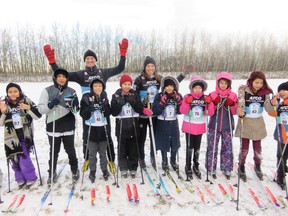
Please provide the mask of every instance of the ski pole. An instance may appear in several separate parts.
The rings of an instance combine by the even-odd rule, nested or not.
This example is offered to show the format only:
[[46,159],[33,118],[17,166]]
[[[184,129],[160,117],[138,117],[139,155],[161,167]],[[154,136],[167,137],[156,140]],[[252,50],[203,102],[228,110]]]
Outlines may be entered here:
[[51,161],[50,174],[51,180],[50,178],[51,182],[51,194],[50,198],[51,202],[50,201],[49,205],[52,205],[53,195],[54,178],[54,158],[55,142],[55,123],[56,115],[56,111],[54,108],[53,113],[53,127],[52,131],[53,131],[52,143],[52,147],[51,154],[52,156]]
[[3,175],[2,169],[0,167],[0,204],[3,203],[2,198],[1,200],[2,189],[1,191],[2,187]]
[[34,149],[33,147],[34,150],[36,162],[37,163],[38,173],[40,181],[40,186],[42,186],[43,185],[42,180],[40,168],[38,158],[35,144],[33,145]]
[[[189,168],[191,169],[192,151],[191,146],[191,131],[190,133],[191,127],[191,117],[192,113],[191,104],[189,110],[188,114],[188,118],[189,122],[188,127],[188,135],[186,136],[186,140],[188,136],[188,141],[185,143],[187,143],[186,148],[186,165],[190,164],[190,167]],[[188,175],[186,172],[186,181],[189,181]]]
[[8,192],[9,194],[11,192],[10,183],[11,185],[10,172],[9,159],[7,159],[7,163],[8,177]]
[[118,153],[118,157],[117,172],[117,176],[116,174],[117,178],[115,179],[117,179],[117,183],[116,185],[118,189],[119,187],[119,170],[120,154],[121,154],[120,150],[122,135],[122,123],[123,125],[122,120],[121,118],[119,119],[120,123],[120,128],[118,142],[118,149],[117,147]]
[[237,203],[236,210],[239,211],[239,200],[240,184],[240,172],[241,160],[242,162],[241,157],[241,152],[243,140],[242,141],[243,133],[243,128],[244,118],[241,118],[240,121],[241,126],[240,137],[240,146],[239,157],[238,172],[237,187],[237,201],[236,201]]

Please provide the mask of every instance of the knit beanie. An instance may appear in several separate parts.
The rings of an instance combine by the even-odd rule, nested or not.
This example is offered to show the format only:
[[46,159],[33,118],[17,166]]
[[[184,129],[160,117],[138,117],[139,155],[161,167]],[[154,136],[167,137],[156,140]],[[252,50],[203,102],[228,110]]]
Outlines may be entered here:
[[173,85],[175,90],[175,82],[171,79],[166,79],[164,82],[164,88],[169,85]]
[[8,92],[9,88],[13,87],[17,88],[21,95],[22,91],[21,87],[17,84],[15,83],[9,83],[6,88],[6,94],[8,94]]
[[287,90],[288,92],[288,80],[287,82],[281,83],[278,87],[278,92],[280,92],[282,90]]
[[89,49],[89,50],[86,51],[84,55],[84,63],[86,58],[86,57],[91,56],[95,58],[97,62],[97,58],[96,55],[93,51]]
[[125,74],[121,76],[120,81],[120,87],[122,87],[122,84],[126,82],[130,82],[132,86],[132,82],[133,82],[131,77],[127,74]]
[[144,71],[145,69],[148,64],[153,64],[156,68],[156,63],[154,59],[149,56],[147,56],[144,62]]
[[193,82],[192,89],[196,86],[200,86],[202,89],[203,90],[204,90],[204,86],[203,82],[195,82],[194,84]]
[[68,80],[68,75],[69,77],[67,70],[66,70],[62,68],[57,68],[54,72],[54,79],[56,79],[56,78],[59,74],[63,74]]

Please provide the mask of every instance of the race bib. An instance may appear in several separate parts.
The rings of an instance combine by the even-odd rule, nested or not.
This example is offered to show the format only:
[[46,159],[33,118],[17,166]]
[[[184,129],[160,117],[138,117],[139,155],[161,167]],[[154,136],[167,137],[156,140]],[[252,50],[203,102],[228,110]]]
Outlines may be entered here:
[[257,103],[252,103],[247,107],[245,107],[246,115],[247,118],[257,118],[261,117],[263,112],[263,108],[260,103],[259,103],[255,102]]
[[91,119],[85,121],[86,125],[90,125],[90,120],[91,122],[91,126],[102,126],[107,125],[107,121],[105,116],[104,118],[104,116],[101,112],[100,110],[95,110],[92,115],[91,118]]
[[168,120],[168,121],[172,120],[176,120],[176,116],[177,116],[176,112],[176,108],[175,105],[170,104],[172,105],[167,105],[164,110],[162,114],[158,116],[158,119],[163,120]]
[[13,115],[12,113],[12,118],[13,124],[15,129],[19,129],[24,127],[23,126],[21,118],[20,113],[14,113]]
[[288,113],[286,112],[282,112],[284,113],[280,113],[280,124],[287,125],[288,125]]
[[206,120],[205,117],[203,110],[204,109],[200,106],[194,106],[191,111],[191,114],[185,115],[184,120],[184,121],[196,124],[201,124],[205,123]]

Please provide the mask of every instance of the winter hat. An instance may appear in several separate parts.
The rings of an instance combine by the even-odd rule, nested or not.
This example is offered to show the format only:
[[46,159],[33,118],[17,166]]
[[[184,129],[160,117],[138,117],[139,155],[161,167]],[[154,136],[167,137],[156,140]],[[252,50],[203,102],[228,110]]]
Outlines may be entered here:
[[288,80],[287,82],[281,83],[278,87],[278,92],[282,91],[280,90],[284,90],[288,91]]
[[98,82],[102,84],[103,90],[104,91],[106,87],[106,86],[103,80],[99,78],[94,78],[90,83],[90,88],[92,93],[93,91],[93,84],[96,82]]
[[174,86],[174,90],[177,91],[178,91],[179,87],[179,83],[177,79],[172,76],[166,76],[162,78],[161,81],[161,88],[163,92],[164,90],[164,88],[168,85],[172,85]]
[[156,68],[156,63],[154,59],[149,56],[147,56],[144,62],[144,71],[145,69],[148,64],[153,64]]
[[9,88],[13,87],[17,88],[21,95],[22,91],[21,87],[17,84],[15,83],[9,83],[6,88],[6,94],[8,94],[8,92]]
[[122,84],[126,82],[130,82],[132,86],[132,81],[133,83],[131,76],[127,75],[129,74],[125,74],[121,76],[120,81],[120,87],[122,87]]
[[54,72],[54,79],[56,79],[56,78],[59,74],[63,74],[68,80],[68,75],[69,77],[67,70],[66,70],[62,68],[57,68]]
[[205,80],[204,81],[202,77],[198,76],[192,76],[190,80],[189,88],[192,93],[192,89],[196,86],[198,85],[202,87],[202,90],[203,92],[207,90],[207,82]]
[[89,49],[89,50],[86,51],[84,55],[84,63],[86,58],[86,57],[91,56],[95,58],[97,62],[97,58],[95,52],[93,52],[93,51]]
[[220,72],[217,76],[216,78],[217,82],[217,87],[218,85],[220,80],[223,79],[221,80],[226,80],[228,83],[228,87],[226,88],[231,88],[232,80],[232,75],[230,73],[226,72]]

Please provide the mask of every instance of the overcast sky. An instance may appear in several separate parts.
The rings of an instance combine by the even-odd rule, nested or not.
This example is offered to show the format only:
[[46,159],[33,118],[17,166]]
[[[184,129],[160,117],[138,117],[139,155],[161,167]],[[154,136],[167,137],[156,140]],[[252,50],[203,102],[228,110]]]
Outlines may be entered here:
[[143,30],[160,29],[166,31],[173,31],[179,29],[193,29],[199,31],[204,30],[204,31],[220,33],[238,33],[243,34],[255,31],[268,33],[283,37],[287,37],[288,33],[288,6],[288,0],[183,0],[51,0],[47,1],[41,0],[2,0],[0,4],[1,8],[0,19],[0,27],[30,24],[37,26],[48,26],[55,22],[67,25],[74,25],[78,23],[85,27],[91,26],[104,25],[115,27],[120,26],[127,30]]

